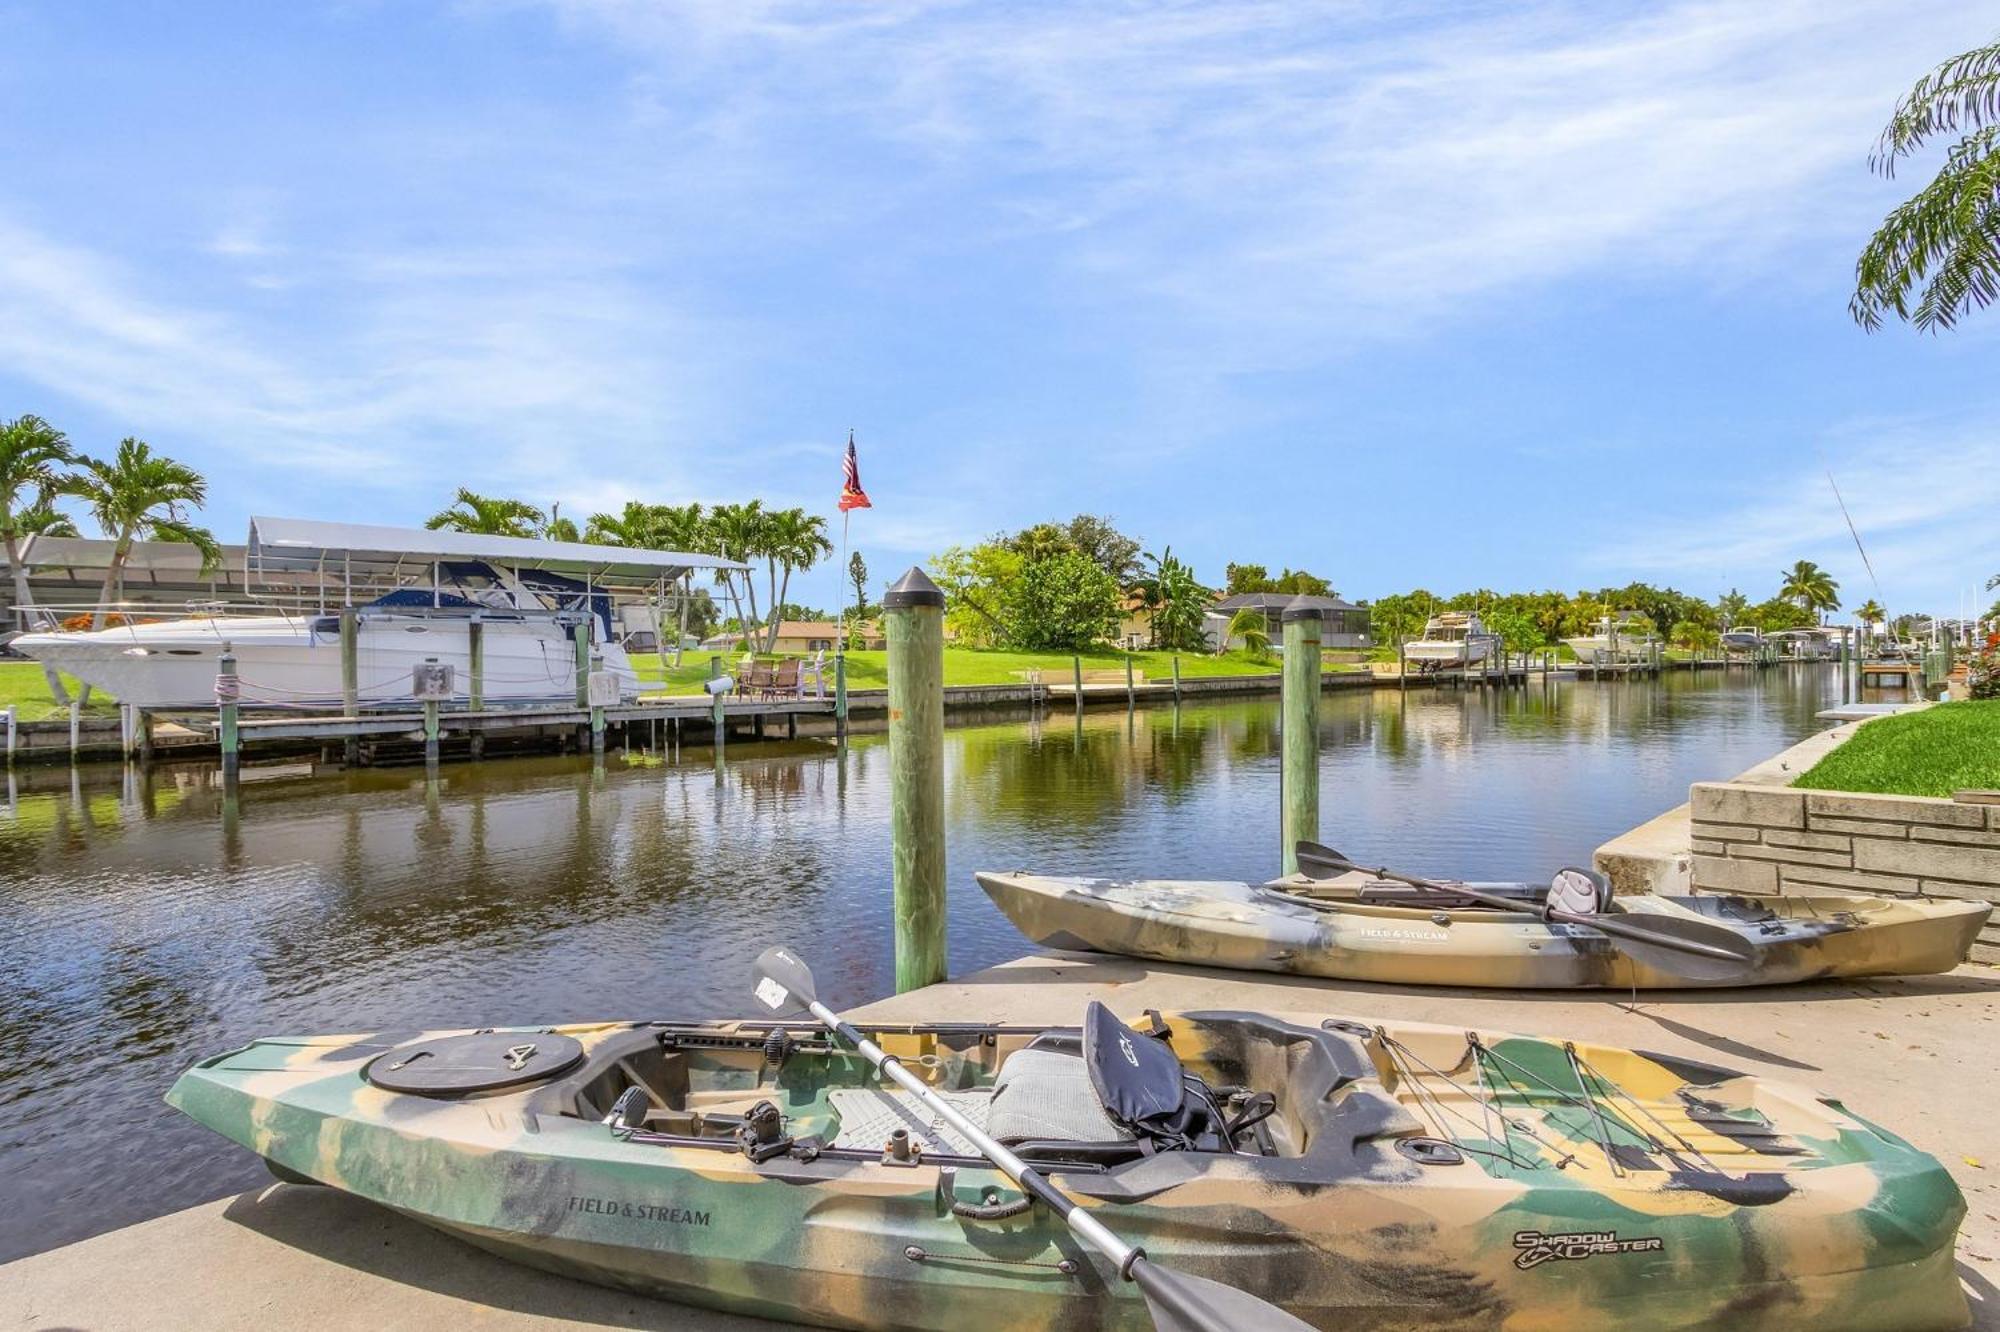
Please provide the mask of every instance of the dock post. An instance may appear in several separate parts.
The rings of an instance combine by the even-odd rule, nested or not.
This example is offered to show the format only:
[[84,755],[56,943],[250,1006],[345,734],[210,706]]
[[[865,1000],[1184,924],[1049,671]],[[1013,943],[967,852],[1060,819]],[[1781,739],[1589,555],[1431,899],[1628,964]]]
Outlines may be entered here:
[[[724,696],[719,692],[711,692],[712,744],[718,763],[722,757],[726,740],[726,726]],[[719,679],[722,674],[720,655],[711,657],[709,676],[710,681]]]
[[594,615],[577,624],[574,634],[575,656],[575,706],[580,709],[588,706],[588,678],[592,627]]
[[78,760],[78,753],[80,741],[80,701],[72,699],[69,708],[69,752],[71,765],[75,765]]
[[1398,679],[1399,691],[1407,692],[1407,665],[1406,644],[1398,642]]
[[[339,618],[339,630],[341,661],[342,715],[352,717],[358,715],[358,615],[353,605],[343,605]],[[346,737],[343,748],[345,763],[350,766],[358,764],[360,749],[360,736],[353,735]]]
[[225,643],[219,659],[215,693],[219,708],[219,742],[222,775],[226,792],[233,792],[239,777],[239,753],[238,710],[240,694],[240,684],[237,673],[237,663],[231,644]]
[[847,735],[848,719],[848,705],[845,657],[844,652],[837,655],[835,661],[834,710],[837,742],[844,743]]
[[6,765],[11,772],[15,761],[17,742],[17,709],[15,705],[9,705],[5,711],[6,745]]
[[902,993],[944,980],[947,972],[945,807],[944,803],[943,624],[945,596],[920,568],[912,567],[884,596],[887,645],[888,713],[896,990]]
[[484,664],[483,623],[476,619],[469,623],[469,692],[468,705],[471,712],[483,710],[483,668]]
[[1176,653],[1172,658],[1173,699],[1177,708],[1181,701],[1181,678],[1179,657]]
[[1128,712],[1132,711],[1135,705],[1134,665],[1132,655],[1128,651],[1125,662],[1126,689]]
[[424,759],[427,767],[435,768],[439,762],[440,748],[439,702],[435,699],[424,699],[423,707]]
[[1074,711],[1080,723],[1083,711],[1083,685],[1081,674],[1080,654],[1073,654],[1073,689]]
[[1301,604],[1303,596],[1281,613],[1284,647],[1281,687],[1281,814],[1282,874],[1297,873],[1296,842],[1319,840],[1319,768],[1318,757],[1322,613],[1317,607]]
[[[594,704],[590,708],[590,719],[591,747],[594,755],[602,755],[605,749],[606,733],[605,708]],[[592,653],[589,662],[590,670],[593,674],[602,670],[604,661],[602,653]]]
[[137,726],[135,722],[137,706],[127,703],[120,703],[119,708],[120,732],[120,749],[122,759],[129,763],[135,756]]

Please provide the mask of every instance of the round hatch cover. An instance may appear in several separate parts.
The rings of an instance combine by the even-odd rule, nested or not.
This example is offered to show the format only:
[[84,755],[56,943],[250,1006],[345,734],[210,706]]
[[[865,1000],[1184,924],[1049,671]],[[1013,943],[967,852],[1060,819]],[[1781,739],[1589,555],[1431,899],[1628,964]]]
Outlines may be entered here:
[[439,1037],[398,1046],[374,1058],[361,1070],[366,1081],[384,1090],[434,1096],[452,1096],[492,1090],[548,1079],[566,1071],[583,1058],[583,1045],[569,1036],[546,1032],[493,1032]]

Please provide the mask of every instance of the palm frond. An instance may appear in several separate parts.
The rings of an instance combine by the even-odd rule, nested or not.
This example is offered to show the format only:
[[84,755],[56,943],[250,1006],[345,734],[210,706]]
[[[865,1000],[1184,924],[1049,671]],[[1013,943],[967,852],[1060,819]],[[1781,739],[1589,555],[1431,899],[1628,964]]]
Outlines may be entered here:
[[1952,327],[1962,315],[2000,300],[2000,123],[1977,130],[1955,146],[1932,183],[1890,213],[1857,260],[1855,290],[1848,307],[1853,319],[1872,332],[1890,313],[1928,332]]
[[1961,127],[1975,128],[2000,119],[2000,42],[1965,52],[1949,60],[1918,81],[1897,105],[1869,160],[1871,170],[1893,177],[1895,164],[1935,135],[1957,133]]

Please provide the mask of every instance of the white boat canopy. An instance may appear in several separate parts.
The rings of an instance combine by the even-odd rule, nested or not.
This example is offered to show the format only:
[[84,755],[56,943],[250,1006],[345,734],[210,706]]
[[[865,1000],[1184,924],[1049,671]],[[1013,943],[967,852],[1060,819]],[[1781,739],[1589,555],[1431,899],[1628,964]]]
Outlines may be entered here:
[[580,579],[601,590],[638,592],[669,583],[696,569],[748,574],[748,565],[710,555],[427,529],[260,516],[251,518],[246,558],[250,579],[267,579],[272,575],[313,575],[354,585],[397,583],[443,561],[484,561],[518,569],[539,570]]

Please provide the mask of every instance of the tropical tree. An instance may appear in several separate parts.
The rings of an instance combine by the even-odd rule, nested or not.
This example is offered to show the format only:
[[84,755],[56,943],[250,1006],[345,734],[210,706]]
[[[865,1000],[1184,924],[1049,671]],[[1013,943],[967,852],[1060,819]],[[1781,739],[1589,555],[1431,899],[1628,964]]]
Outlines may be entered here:
[[1008,645],[1024,651],[1080,651],[1112,635],[1117,623],[1121,597],[1120,584],[1093,559],[1073,549],[1048,558],[1026,562],[1007,590],[1004,617]]
[[765,651],[775,651],[783,604],[789,589],[789,580],[794,572],[809,569],[832,553],[834,548],[827,535],[826,519],[797,507],[768,514],[764,525],[761,544],[771,582],[771,615]]
[[[1378,598],[1369,605],[1370,629],[1376,641],[1399,647],[1406,638],[1422,629],[1426,619],[1425,607],[1430,599],[1422,593],[1394,594]],[[1422,595],[1425,600],[1420,604],[1418,599]]]
[[534,539],[544,529],[544,515],[540,509],[521,500],[483,496],[461,487],[450,505],[427,520],[425,526],[429,529]]
[[868,605],[867,590],[869,571],[861,552],[855,551],[850,554],[846,572],[848,580],[853,587],[856,599],[855,606],[854,628],[857,632],[859,627],[867,618]]
[[1869,160],[1872,171],[1891,179],[1899,162],[1936,137],[1959,135],[1932,181],[1886,218],[1858,258],[1850,314],[1872,332],[1890,313],[1924,331],[1952,328],[1961,316],[2000,299],[2000,41],[1953,57],[1922,78],[1897,105]]
[[[716,553],[727,559],[747,564],[763,554],[766,524],[770,515],[764,510],[761,500],[751,500],[745,503],[716,505],[709,510],[708,527]],[[745,618],[742,597],[738,594],[735,580],[728,571],[717,571],[717,580],[723,584],[737,608],[738,627],[744,633],[746,646],[749,640],[750,625],[762,622],[757,609],[754,579],[746,574],[742,581],[749,600],[749,615]]]
[[1239,610],[1231,617],[1218,648],[1218,655],[1227,651],[1230,642],[1239,639],[1243,642],[1245,650],[1254,658],[1261,660],[1268,655],[1270,644],[1267,619],[1263,610],[1257,607],[1246,607]]
[[1210,593],[1196,578],[1191,566],[1176,558],[1169,547],[1161,555],[1146,553],[1143,557],[1152,567],[1133,584],[1133,591],[1149,612],[1152,649],[1172,651],[1200,651],[1205,647],[1203,625]]
[[1882,623],[1886,618],[1886,611],[1877,601],[1871,598],[1855,611],[1855,617],[1862,626],[1867,627]]
[[[25,415],[0,425],[0,535],[12,574],[17,612],[32,607],[33,599],[22,557],[21,538],[37,532],[53,535],[75,535],[74,525],[53,508],[53,498],[67,483],[66,467],[74,462],[74,453],[64,433],[36,415]],[[65,707],[70,699],[56,669],[43,666],[53,699]],[[69,527],[64,533],[54,529],[57,520]],[[15,627],[28,627],[24,616]]]
[[[221,549],[210,531],[189,521],[188,511],[204,504],[207,484],[201,474],[185,464],[153,452],[147,443],[130,436],[122,440],[113,459],[78,457],[79,470],[67,488],[83,500],[106,537],[114,542],[100,599],[106,605],[120,599],[124,571],[134,540],[142,539],[189,543],[199,550],[203,575],[221,563]],[[102,604],[93,617],[93,628],[102,628],[107,614]]]
[[1780,598],[1793,601],[1812,616],[1839,607],[1838,583],[1814,562],[1800,559],[1792,567],[1781,574],[1782,583],[1779,594]]
[[582,539],[576,521],[559,516],[560,502],[551,504],[547,520],[542,526],[540,534],[543,539],[564,542],[577,542]]
[[619,514],[596,513],[591,515],[583,529],[582,539],[591,543],[636,548],[647,548],[653,545],[660,506],[627,500]]
[[1728,592],[1717,597],[1715,608],[1720,627],[1724,629],[1740,624],[1749,608],[1751,602],[1738,590],[1733,588]]

